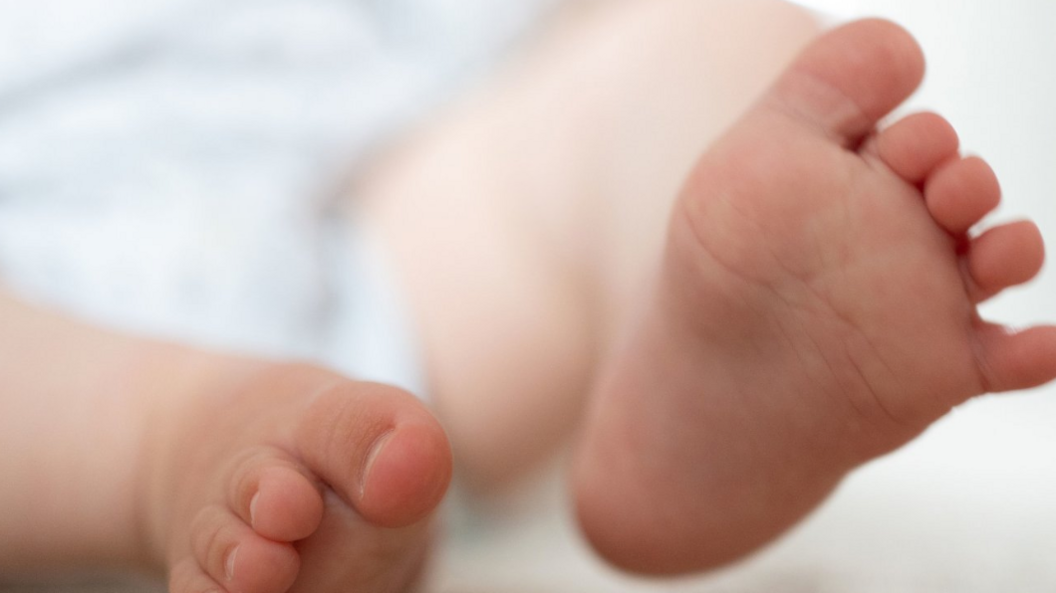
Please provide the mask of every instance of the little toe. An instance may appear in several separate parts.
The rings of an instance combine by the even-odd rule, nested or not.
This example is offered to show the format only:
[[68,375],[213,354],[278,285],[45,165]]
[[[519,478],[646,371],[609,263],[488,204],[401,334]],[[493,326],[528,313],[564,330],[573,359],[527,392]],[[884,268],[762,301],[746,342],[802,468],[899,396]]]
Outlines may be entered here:
[[876,137],[874,148],[877,154],[889,168],[908,182],[914,184],[922,183],[934,169],[942,163],[956,156],[959,145],[959,140],[956,132],[946,119],[936,114],[924,112],[907,116],[880,132]]
[[1004,289],[1030,280],[1040,271],[1044,258],[1044,247],[1042,237],[1036,225],[1030,221],[1020,221],[992,228],[970,242],[967,258],[967,269],[974,287],[974,300],[979,301],[994,295]]
[[923,77],[924,63],[922,51],[910,34],[892,22],[876,19],[865,19],[848,24],[827,33],[807,47],[784,73],[765,100],[792,113],[811,126],[845,146],[857,146],[866,135],[873,131],[877,121],[908,97],[918,86]]
[[402,527],[417,522],[431,513],[440,502],[450,481],[452,469],[451,451],[443,430],[435,419],[416,398],[397,388],[381,384],[341,381],[319,393],[300,426],[296,437],[300,452],[307,465],[340,495],[368,521],[383,527]]
[[318,526],[323,516],[323,502],[319,487],[312,478],[310,472],[290,455],[276,448],[264,447],[253,452],[241,463],[236,471],[228,497],[230,506],[237,515],[263,537],[280,542],[292,542],[308,537]]
[[962,235],[1000,203],[1001,191],[996,175],[986,161],[977,157],[966,158],[950,161],[937,169],[926,181],[924,194],[928,209],[935,221],[953,235]]
[[299,557],[291,544],[271,541],[259,535],[238,517],[219,507],[208,507],[199,514],[192,526],[192,554],[204,573],[230,593],[283,593],[288,590],[296,578],[299,567]]

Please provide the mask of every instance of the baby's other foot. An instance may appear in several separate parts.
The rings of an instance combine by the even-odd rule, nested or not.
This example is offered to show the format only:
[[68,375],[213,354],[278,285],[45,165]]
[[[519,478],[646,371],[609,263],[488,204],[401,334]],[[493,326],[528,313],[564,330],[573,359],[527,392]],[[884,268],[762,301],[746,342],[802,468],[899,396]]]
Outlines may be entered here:
[[147,539],[159,564],[167,567],[171,593],[396,592],[409,589],[421,572],[429,540],[429,518],[446,490],[451,474],[451,455],[442,428],[414,397],[385,385],[351,382],[327,371],[304,365],[237,364],[244,368],[235,376],[225,369],[221,386],[210,381],[195,401],[170,401],[154,420],[159,432],[152,436],[146,495]]
[[1029,221],[1000,226],[970,238],[967,231],[999,202],[998,183],[984,160],[959,157],[957,136],[947,122],[933,113],[910,116],[879,132],[875,123],[914,91],[924,73],[920,49],[907,33],[890,23],[869,19],[829,32],[804,51],[765,97],[702,158],[674,209],[665,255],[651,306],[624,351],[612,361],[596,394],[573,474],[579,515],[588,536],[604,556],[627,569],[659,573],[697,570],[733,560],[773,538],[816,506],[851,468],[906,442],[954,406],[979,393],[1032,387],[1056,377],[1056,327],[1012,332],[979,319],[976,305],[1004,289],[1031,279],[1041,267],[1043,249],[1038,231]]

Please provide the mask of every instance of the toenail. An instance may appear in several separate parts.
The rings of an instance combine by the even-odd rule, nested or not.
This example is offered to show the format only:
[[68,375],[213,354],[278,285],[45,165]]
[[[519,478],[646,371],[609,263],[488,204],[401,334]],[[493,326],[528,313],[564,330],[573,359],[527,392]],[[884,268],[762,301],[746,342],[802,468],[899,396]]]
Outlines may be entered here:
[[255,517],[257,504],[260,497],[260,491],[254,494],[249,505],[250,524],[255,527],[256,525]]
[[229,552],[225,562],[225,577],[227,581],[233,581],[236,557],[239,549],[237,546]]
[[365,462],[360,482],[359,494],[361,499],[364,496],[366,484],[373,466],[377,458],[387,442],[392,436],[391,430],[384,433],[377,438],[373,444]]

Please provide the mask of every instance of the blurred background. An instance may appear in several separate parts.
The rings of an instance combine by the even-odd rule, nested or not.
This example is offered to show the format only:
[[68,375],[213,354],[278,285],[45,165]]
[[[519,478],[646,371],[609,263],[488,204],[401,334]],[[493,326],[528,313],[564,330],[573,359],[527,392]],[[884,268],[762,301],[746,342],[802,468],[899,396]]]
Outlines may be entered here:
[[[1056,585],[1056,385],[1023,393],[989,396],[963,406],[904,449],[862,468],[844,483],[833,499],[785,538],[741,564],[706,577],[664,583],[625,577],[603,567],[577,537],[556,479],[506,505],[499,505],[486,517],[475,517],[439,566],[442,592],[633,592],[670,591],[700,592],[849,593],[1050,592]],[[887,16],[916,34],[928,57],[929,69],[923,88],[900,112],[929,109],[942,112],[958,128],[964,151],[987,157],[1002,181],[1005,199],[992,221],[1012,220],[1029,214],[1039,223],[1051,251],[1056,245],[1056,1],[1046,0],[817,0],[800,3],[842,20],[860,16]],[[984,315],[1015,326],[1056,319],[1056,272],[1050,264],[1033,283],[984,306]]]

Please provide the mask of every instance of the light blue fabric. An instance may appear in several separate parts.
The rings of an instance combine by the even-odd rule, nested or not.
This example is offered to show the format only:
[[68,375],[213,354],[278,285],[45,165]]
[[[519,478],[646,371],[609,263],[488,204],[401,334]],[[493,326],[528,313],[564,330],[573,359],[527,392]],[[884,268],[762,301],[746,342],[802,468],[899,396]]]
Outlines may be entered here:
[[[385,300],[384,274],[372,272],[363,291],[336,261],[342,246],[362,246],[362,237],[342,236],[328,213],[349,174],[380,143],[419,118],[496,61],[553,0],[502,2],[485,0],[0,0],[0,280],[9,288],[96,321],[131,330],[266,355],[320,358],[344,371],[365,374],[362,339],[340,334],[360,331],[350,320],[372,318],[354,299]],[[352,254],[356,270],[381,269],[366,256]],[[393,331],[408,331],[407,323],[392,321]]]

